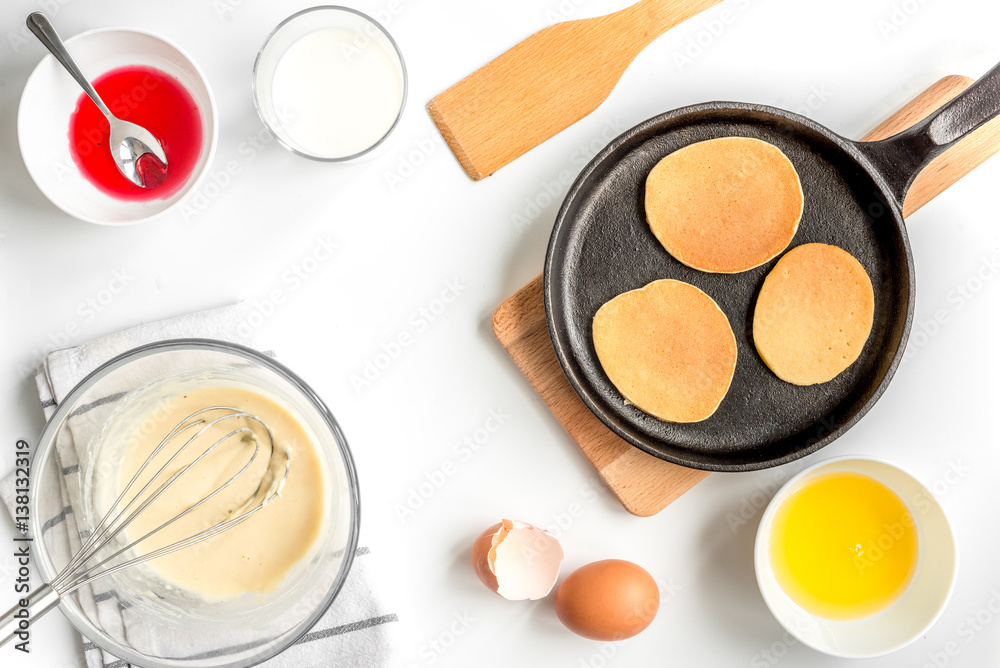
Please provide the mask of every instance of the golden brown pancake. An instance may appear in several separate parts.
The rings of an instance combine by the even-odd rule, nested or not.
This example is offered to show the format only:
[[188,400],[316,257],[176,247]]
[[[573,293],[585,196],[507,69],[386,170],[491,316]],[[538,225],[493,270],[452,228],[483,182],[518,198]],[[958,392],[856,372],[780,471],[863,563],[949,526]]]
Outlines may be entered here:
[[728,391],[734,372],[737,355],[736,341],[728,320],[713,299],[694,286],[675,280],[666,279],[653,282],[642,288],[621,294],[601,306],[593,321],[594,344],[601,364],[611,381],[627,401],[650,415],[669,422],[698,422],[712,415]]
[[796,247],[779,260],[764,281],[754,312],[753,335],[756,348],[764,362],[781,379],[797,385],[811,385],[832,380],[858,358],[871,332],[874,308],[874,295],[871,281],[859,261],[842,249],[827,244],[811,243]]
[[705,272],[736,273],[758,266],[776,257],[788,246],[796,232],[803,208],[803,194],[798,176],[792,163],[777,147],[760,140],[742,137],[725,137],[691,144],[664,157],[651,171],[646,182],[645,204],[647,219],[653,233],[668,252],[683,264]]

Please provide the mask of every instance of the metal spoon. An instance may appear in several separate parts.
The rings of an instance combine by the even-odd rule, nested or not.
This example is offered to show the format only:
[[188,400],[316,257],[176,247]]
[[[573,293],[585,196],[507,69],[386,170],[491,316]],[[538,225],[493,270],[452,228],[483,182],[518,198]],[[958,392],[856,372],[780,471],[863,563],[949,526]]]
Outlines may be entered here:
[[123,175],[138,186],[144,188],[154,188],[162,185],[166,177],[167,161],[161,145],[149,131],[139,125],[119,119],[112,114],[78,66],[46,16],[41,12],[34,12],[27,17],[27,27],[42,43],[73,77],[105,116],[110,124],[110,139],[109,146],[116,164]]

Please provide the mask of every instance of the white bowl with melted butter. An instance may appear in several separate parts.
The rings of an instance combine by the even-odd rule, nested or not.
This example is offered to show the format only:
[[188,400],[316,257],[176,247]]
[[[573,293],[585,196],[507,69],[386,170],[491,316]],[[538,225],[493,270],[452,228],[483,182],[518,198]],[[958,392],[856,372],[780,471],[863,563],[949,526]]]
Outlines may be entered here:
[[[821,653],[844,658],[872,658],[898,651],[924,635],[941,615],[955,587],[958,564],[957,544],[946,514],[929,489],[916,478],[894,464],[871,456],[842,456],[821,461],[792,477],[775,495],[763,513],[755,540],[754,559],[756,579],[764,602],[780,624],[797,640]],[[798,559],[796,578],[790,569],[791,557]],[[808,564],[801,561],[805,555],[812,559]]]

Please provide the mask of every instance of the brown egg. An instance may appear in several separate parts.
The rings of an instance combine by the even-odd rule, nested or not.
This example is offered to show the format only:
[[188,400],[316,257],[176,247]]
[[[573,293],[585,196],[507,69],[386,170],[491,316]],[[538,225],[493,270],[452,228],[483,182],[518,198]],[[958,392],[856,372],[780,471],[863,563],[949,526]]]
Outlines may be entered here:
[[622,560],[610,559],[590,563],[571,573],[560,586],[555,595],[555,611],[560,620],[570,630],[586,638],[602,641],[622,640],[636,635],[649,626],[658,611],[659,603],[659,592],[657,584],[648,572],[634,563]]

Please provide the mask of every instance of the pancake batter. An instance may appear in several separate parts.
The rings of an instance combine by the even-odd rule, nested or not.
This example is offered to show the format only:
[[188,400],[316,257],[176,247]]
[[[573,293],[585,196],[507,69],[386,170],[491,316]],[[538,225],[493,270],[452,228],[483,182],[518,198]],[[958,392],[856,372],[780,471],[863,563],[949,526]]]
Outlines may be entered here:
[[[263,479],[267,488],[269,466],[280,480],[288,453],[291,466],[278,498],[240,524],[201,543],[149,561],[148,567],[167,582],[212,600],[274,590],[302,559],[306,557],[324,531],[326,483],[316,446],[299,420],[277,402],[255,391],[235,386],[206,386],[165,397],[142,417],[123,450],[116,494],[121,492],[168,432],[193,412],[210,406],[227,406],[254,414],[270,427],[277,456],[273,458],[268,433],[259,423],[245,417],[227,418],[210,428],[183,451],[139,498],[147,499],[161,483],[201,455],[219,439],[242,426],[253,428],[260,446],[256,459],[235,481],[204,504],[137,545],[135,550],[142,555],[196,534],[239,512],[246,501],[254,496]],[[247,433],[227,438],[137,515],[127,529],[127,541],[137,540],[212,493],[250,462],[256,444]],[[174,439],[155,457],[128,492],[125,502],[133,498],[160,469],[200,427],[194,427]],[[207,423],[226,412],[215,411],[203,414]]]

